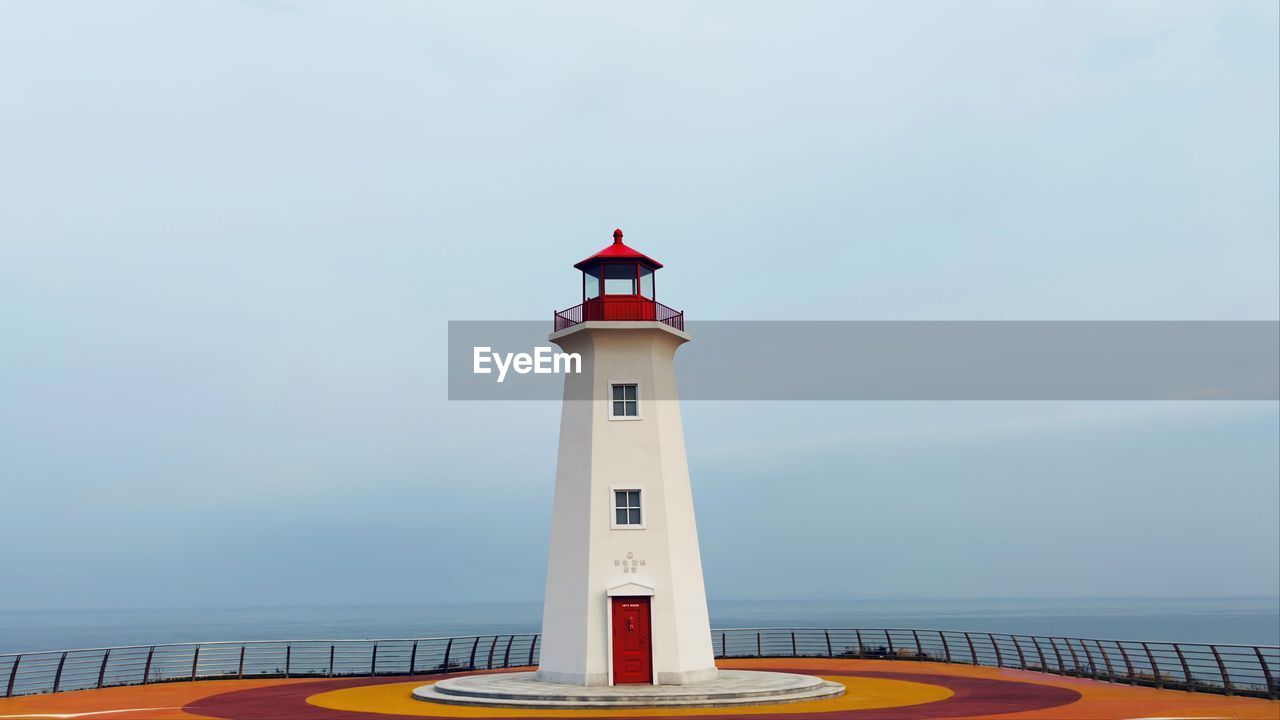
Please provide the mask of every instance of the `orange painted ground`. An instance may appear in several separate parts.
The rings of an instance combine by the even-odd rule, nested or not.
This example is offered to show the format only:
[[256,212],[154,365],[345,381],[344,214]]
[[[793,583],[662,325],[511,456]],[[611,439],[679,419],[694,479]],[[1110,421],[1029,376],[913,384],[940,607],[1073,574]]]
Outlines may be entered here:
[[1029,672],[949,664],[867,660],[767,659],[721,662],[721,667],[786,670],[820,675],[846,685],[846,694],[838,699],[784,705],[722,709],[596,711],[506,710],[435,705],[412,700],[408,691],[435,678],[352,678],[325,680],[291,679],[185,682],[0,699],[0,720],[19,718],[82,718],[112,720],[223,718],[229,720],[264,720],[280,718],[303,720],[387,720],[391,718],[456,717],[540,717],[544,718],[635,717],[777,717],[789,720],[923,720],[927,718],[983,718],[1077,720],[1137,718],[1229,718],[1235,720],[1280,720],[1280,701],[1143,688]]

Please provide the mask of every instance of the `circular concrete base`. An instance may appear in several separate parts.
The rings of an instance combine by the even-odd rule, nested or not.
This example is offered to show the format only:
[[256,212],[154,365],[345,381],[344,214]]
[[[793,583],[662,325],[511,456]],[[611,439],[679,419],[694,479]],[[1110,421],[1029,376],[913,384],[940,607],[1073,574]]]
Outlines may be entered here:
[[416,688],[412,693],[415,699],[442,704],[516,708],[692,707],[742,706],[800,702],[837,697],[844,693],[844,686],[814,676],[799,674],[734,670],[720,670],[716,679],[685,685],[641,685],[583,686],[537,681],[533,672],[500,673],[449,678]]

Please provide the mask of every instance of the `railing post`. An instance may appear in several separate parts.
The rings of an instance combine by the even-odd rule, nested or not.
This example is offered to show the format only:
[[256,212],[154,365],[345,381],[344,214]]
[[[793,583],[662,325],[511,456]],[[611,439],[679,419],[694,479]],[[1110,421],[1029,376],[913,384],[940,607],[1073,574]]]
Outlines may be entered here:
[[291,644],[286,644],[286,653],[285,666],[284,671],[286,680],[290,676],[291,664]]
[[152,663],[153,657],[155,650],[155,646],[150,646],[145,663],[143,673],[143,685],[147,684],[149,677],[149,673]]
[[891,635],[889,630],[885,628],[884,633],[886,638],[887,648],[891,659],[896,658],[896,652],[893,644]]
[[865,648],[863,642],[862,634],[860,629],[855,629],[859,652],[859,657],[861,658],[865,657]]
[[1044,672],[1048,672],[1048,666],[1047,661],[1038,637],[1034,636],[1028,636],[1032,641],[1034,646],[1035,646],[1040,663],[1041,671]]
[[791,638],[791,644],[793,653],[793,657],[798,657],[796,638],[794,630],[792,630],[790,634]]
[[335,666],[336,645],[331,643],[329,656],[328,677],[332,678],[334,676]]
[[68,653],[64,651],[61,655],[56,671],[52,689],[52,693],[57,693],[60,687],[61,679],[65,663]]
[[540,635],[532,635],[531,640],[530,649],[528,659],[528,665],[532,666],[534,661],[535,649],[538,642],[540,638]]
[[441,668],[441,672],[447,674],[449,671],[449,665],[452,643],[453,645],[453,638],[450,638],[447,643]]
[[[15,658],[9,674],[6,690],[5,697],[11,697],[12,695],[16,680],[16,677],[19,665],[23,656],[19,653]],[[1259,653],[1260,660],[1262,656]]]
[[757,636],[757,653],[756,657],[763,657],[762,651],[761,634],[758,630],[756,634]]
[[1190,669],[1189,665],[1178,643],[1173,643],[1174,649],[1183,669],[1187,687],[1186,688],[1188,692],[1196,692],[1195,687],[1195,681]]
[[245,660],[246,648],[247,646],[242,644],[240,650],[239,655],[237,675],[237,679],[243,679]]
[[952,660],[948,642],[946,638],[945,631],[937,631],[944,651],[944,661],[950,663]]
[[1080,665],[1078,656],[1073,646],[1068,638],[1062,638],[1069,651],[1073,661],[1073,668],[1074,674],[1078,676],[1080,673]]
[[1224,689],[1224,693],[1229,696],[1233,695],[1233,689],[1226,666],[1222,657],[1216,646],[1211,644],[1210,647],[1219,668],[1223,683]]
[[494,635],[488,654],[486,669],[493,669],[493,658],[498,640],[498,636]]
[[979,665],[979,660],[977,655],[975,646],[969,632],[964,632],[964,636],[971,654],[971,660],[973,665]]
[[924,657],[924,653],[917,629],[912,629],[912,634],[917,650],[917,661],[923,661]]
[[198,663],[200,651],[200,645],[196,645],[193,653],[193,657],[191,673],[191,681],[195,680],[197,675]]
[[1113,666],[1110,658],[1103,647],[1100,641],[1095,639],[1094,642],[1102,657],[1108,674],[1108,682],[1114,682],[1115,674]]
[[833,650],[830,637],[829,630],[824,630],[824,634],[826,645],[828,652],[828,657],[833,657]]
[[469,666],[469,670],[473,671],[476,669],[475,662],[475,657],[480,636],[476,636],[473,641],[473,645],[470,652]]
[[1056,643],[1054,638],[1050,637],[1048,639],[1053,650],[1058,666],[1058,673],[1060,674],[1067,675],[1066,670],[1062,655]]
[[378,643],[374,643],[372,650],[371,661],[371,667],[370,676],[376,676],[376,668],[378,649]]
[[104,653],[103,659],[99,669],[97,681],[97,688],[101,689],[104,685],[105,678],[105,674],[109,659],[111,650],[107,649]]
[[409,675],[415,674],[416,668],[416,658],[418,647],[418,640],[414,640],[412,644],[411,653],[409,663]]
[[504,654],[503,667],[506,668],[510,667],[509,662],[512,645],[514,641],[514,635],[510,636],[507,644],[505,650]]
[[1134,685],[1137,683],[1133,664],[1128,654],[1121,641],[1115,641],[1116,646],[1120,653],[1126,667],[1127,677],[1129,684]]
[[997,667],[1003,667],[1003,660],[1001,651],[992,633],[986,633],[996,655]]
[[720,655],[723,659],[727,657],[727,650],[726,633],[722,631],[721,636],[721,651]]
[[1162,675],[1158,664],[1150,648],[1146,642],[1142,642],[1141,644],[1151,666],[1157,690],[1163,687]]
[[1098,679],[1097,666],[1090,651],[1087,643],[1082,639],[1077,638],[1077,642],[1079,643],[1085,654],[1090,667],[1090,674],[1092,679]]
[[1025,671],[1027,669],[1025,655],[1023,651],[1016,635],[1009,635],[1015,647],[1019,660],[1020,668]]
[[[1277,685],[1272,675],[1270,668],[1266,659],[1262,652],[1260,647],[1254,646],[1255,653],[1260,664],[1267,687],[1268,697],[1273,700],[1280,698],[1277,692]],[[12,688],[12,677],[10,683],[10,688]]]

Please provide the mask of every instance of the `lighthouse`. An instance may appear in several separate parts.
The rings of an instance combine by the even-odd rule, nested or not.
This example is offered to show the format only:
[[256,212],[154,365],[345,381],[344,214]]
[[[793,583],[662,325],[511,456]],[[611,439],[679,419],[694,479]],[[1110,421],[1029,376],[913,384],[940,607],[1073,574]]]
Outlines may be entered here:
[[655,276],[662,264],[624,243],[622,230],[615,230],[612,244],[573,266],[581,272],[581,304],[555,313],[551,341],[580,358],[579,372],[565,374],[539,664],[537,671],[451,675],[412,690],[412,698],[447,705],[550,709],[717,707],[803,702],[837,697],[846,692],[843,685],[811,674],[715,668],[714,658],[674,366],[676,351],[689,340],[683,314],[656,301]]
[[555,315],[551,341],[582,358],[581,373],[565,375],[538,681],[591,686],[637,684],[684,685],[716,678],[701,561],[674,368],[676,351],[692,338],[684,331],[683,314],[656,302],[655,275],[662,264],[624,243],[622,230],[615,230],[612,244],[573,267],[581,271],[582,303]]

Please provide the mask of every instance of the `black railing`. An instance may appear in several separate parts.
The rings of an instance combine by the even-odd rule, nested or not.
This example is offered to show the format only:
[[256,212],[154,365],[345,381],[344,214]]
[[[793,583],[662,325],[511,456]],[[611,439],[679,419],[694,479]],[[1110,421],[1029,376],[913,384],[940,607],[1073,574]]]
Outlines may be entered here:
[[553,317],[553,331],[559,331],[583,322],[584,311],[584,306],[580,304],[561,311],[554,312]]
[[1280,646],[1106,640],[980,632],[908,629],[737,628],[712,631],[717,657],[820,657],[947,662],[1010,668],[1161,688],[1280,698]]
[[104,648],[0,655],[0,697],[128,685],[140,685],[178,681],[274,677],[323,678],[329,677],[434,674],[526,666],[537,663],[539,634],[517,634],[411,639],[214,642]]
[[684,330],[684,316],[683,311],[678,311],[668,307],[660,303],[655,303],[656,309],[656,320],[682,331]]
[[607,298],[603,300],[594,300],[553,313],[553,331],[559,331],[587,321],[657,321],[668,325],[678,330],[684,331],[684,318],[683,311],[679,311],[652,300],[640,298]]
[[[938,630],[906,629],[736,628],[711,631],[716,658],[787,657],[843,658],[958,663],[1017,669],[1169,689],[1280,698],[1280,646],[1127,641]],[[415,639],[216,642],[104,648],[0,655],[0,697],[150,683],[254,677],[332,677],[437,674],[530,666],[539,662],[539,634],[509,634]]]

